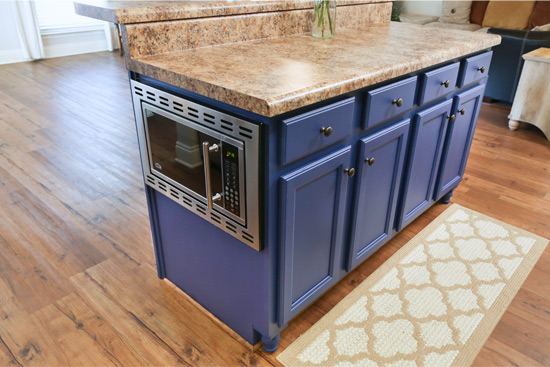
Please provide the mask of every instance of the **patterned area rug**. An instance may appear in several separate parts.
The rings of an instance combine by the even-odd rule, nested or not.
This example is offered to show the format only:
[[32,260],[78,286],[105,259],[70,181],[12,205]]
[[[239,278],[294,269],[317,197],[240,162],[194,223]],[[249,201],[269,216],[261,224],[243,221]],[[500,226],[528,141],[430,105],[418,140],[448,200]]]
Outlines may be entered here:
[[286,366],[360,367],[389,366],[417,367],[426,366],[470,366],[479,351],[547,245],[548,240],[458,205],[454,204],[431,223],[386,262],[312,327],[276,357]]

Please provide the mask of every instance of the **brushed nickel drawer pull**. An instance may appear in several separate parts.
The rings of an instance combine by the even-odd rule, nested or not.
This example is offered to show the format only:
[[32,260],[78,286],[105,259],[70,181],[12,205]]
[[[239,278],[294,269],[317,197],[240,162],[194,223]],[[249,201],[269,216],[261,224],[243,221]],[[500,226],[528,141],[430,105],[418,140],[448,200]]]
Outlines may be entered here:
[[447,89],[450,85],[450,80],[445,80],[447,81],[443,81],[442,80],[441,85],[446,87]]
[[373,166],[375,163],[375,158],[365,158],[364,162],[368,164],[369,166]]
[[332,133],[333,131],[332,127],[328,126],[330,127],[322,127],[320,130],[321,133],[324,134],[325,137],[329,137]]
[[344,171],[349,177],[353,177],[355,174],[355,169],[353,168],[347,169],[347,167]]
[[401,98],[397,99],[394,99],[392,102],[393,105],[394,103],[397,107],[401,107],[403,103],[403,99]]

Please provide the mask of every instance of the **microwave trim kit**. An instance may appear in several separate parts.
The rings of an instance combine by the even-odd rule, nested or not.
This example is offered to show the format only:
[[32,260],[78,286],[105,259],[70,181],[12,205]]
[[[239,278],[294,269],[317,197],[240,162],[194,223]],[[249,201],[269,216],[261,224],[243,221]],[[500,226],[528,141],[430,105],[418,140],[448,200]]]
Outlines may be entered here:
[[[131,79],[131,84],[139,145],[146,184],[200,216],[212,224],[256,250],[261,251],[258,178],[260,126],[172,94],[160,90]],[[211,144],[206,141],[198,143],[204,168],[204,177],[195,178],[204,181],[207,195],[201,195],[177,180],[161,172],[162,166],[153,160],[153,150],[148,120],[148,111],[161,116],[179,125],[184,126],[214,139],[219,140],[220,144]],[[213,192],[209,155],[219,154],[223,163],[221,168],[222,192]],[[237,212],[231,212],[230,204],[236,203]],[[228,146],[237,149],[233,152],[228,150]],[[228,205],[219,205],[218,202],[226,202]]]

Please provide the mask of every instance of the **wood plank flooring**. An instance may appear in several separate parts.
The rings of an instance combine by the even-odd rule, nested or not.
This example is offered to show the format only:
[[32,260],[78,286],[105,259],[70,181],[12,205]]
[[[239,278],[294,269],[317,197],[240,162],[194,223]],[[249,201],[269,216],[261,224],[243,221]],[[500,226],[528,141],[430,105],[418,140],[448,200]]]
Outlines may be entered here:
[[[252,351],[227,333],[166,282],[157,279],[127,77],[122,60],[117,54],[108,52],[0,66],[0,366],[260,366],[280,365],[273,354]],[[452,201],[550,239],[550,144],[536,128],[524,125],[515,133],[507,129],[507,109],[484,104],[464,180]],[[476,359],[474,366],[550,366],[550,254],[547,249]],[[374,270],[447,207],[438,203],[293,321],[282,334],[280,351],[312,325]]]

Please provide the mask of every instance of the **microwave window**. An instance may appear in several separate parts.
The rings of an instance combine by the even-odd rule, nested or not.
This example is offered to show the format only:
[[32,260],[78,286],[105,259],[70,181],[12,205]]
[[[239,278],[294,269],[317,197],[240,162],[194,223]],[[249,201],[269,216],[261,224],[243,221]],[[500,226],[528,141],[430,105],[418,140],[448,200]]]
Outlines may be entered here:
[[[151,171],[170,179],[184,188],[192,191],[201,196],[206,198],[206,190],[204,168],[204,158],[202,150],[202,143],[207,142],[211,145],[216,144],[221,145],[219,140],[145,108],[145,120],[148,136]],[[221,190],[221,158],[219,154],[210,154],[211,183],[213,190]]]

